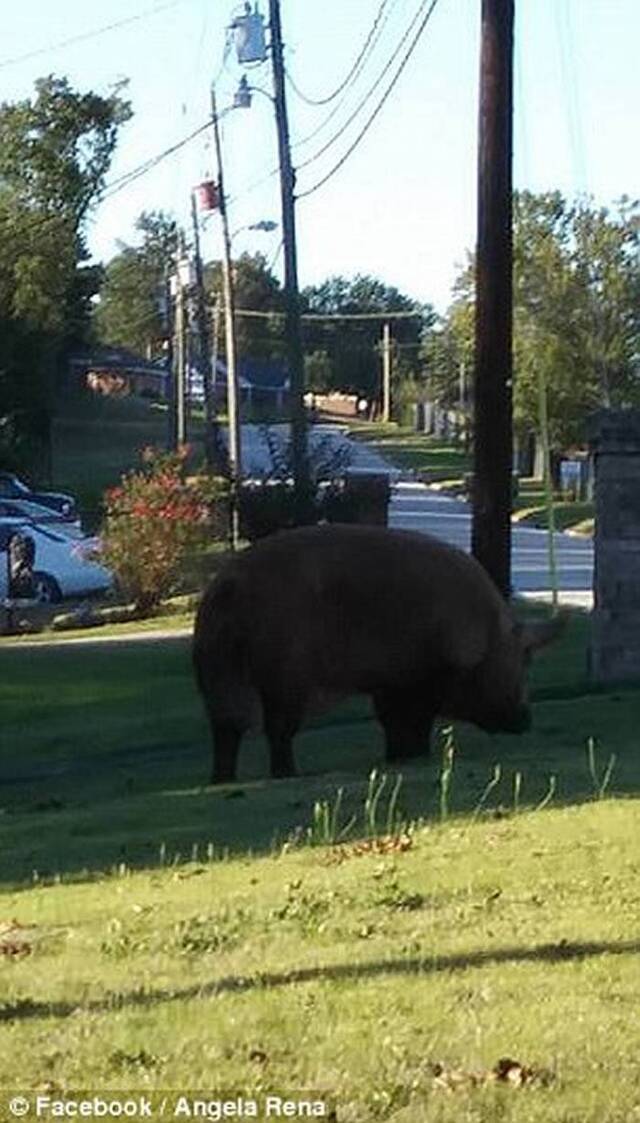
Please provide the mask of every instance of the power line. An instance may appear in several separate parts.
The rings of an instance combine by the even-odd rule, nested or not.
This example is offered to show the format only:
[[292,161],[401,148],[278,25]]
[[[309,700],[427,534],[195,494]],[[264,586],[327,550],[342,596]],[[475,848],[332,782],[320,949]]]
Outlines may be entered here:
[[[306,160],[297,165],[297,169],[300,170],[315,162],[319,158],[340,139],[378,89],[382,81],[400,53],[420,17],[424,12],[428,0],[420,0],[419,6],[399,42],[374,82],[360,100],[350,115],[337,132],[316,152]],[[426,19],[427,21],[432,9],[429,9]]]
[[323,98],[313,98],[306,95],[301,91],[287,70],[287,79],[295,92],[306,104],[314,106],[323,106],[334,100],[357,75],[368,52],[372,41],[389,0],[382,0],[377,13],[363,45],[356,59],[345,78],[331,94]]
[[211,121],[209,120],[167,149],[146,161],[142,164],[119,177],[106,185],[105,192],[102,196],[102,200],[108,199],[154,168],[167,157],[173,154],[210,127]]
[[[386,72],[397,56],[427,0],[421,0],[421,5],[408,28],[387,64],[374,83],[367,92],[347,121],[329,142],[305,162],[297,165],[297,169],[305,167],[316,159],[341,136],[344,131],[357,115],[375,91]],[[279,167],[275,167],[230,198],[229,203],[233,203],[244,197],[268,182],[279,173]],[[343,105],[344,97],[311,133],[292,144],[292,148],[297,148],[309,142],[327,126]],[[384,25],[385,20],[382,25],[378,27],[376,43]],[[376,23],[379,24],[382,7],[376,18]],[[290,77],[287,73],[290,82]]]
[[[384,310],[379,312],[363,313],[303,313],[300,318],[305,321],[342,321],[346,320],[361,321],[378,321],[417,318],[423,318],[425,314],[424,310],[407,311],[403,310]],[[235,308],[233,314],[249,318],[282,318],[287,314],[279,311],[263,311],[239,308]]]
[[296,197],[300,199],[309,196],[325,184],[344,164],[360,143],[379,114],[398,81],[417,45],[439,0],[432,1],[410,45],[395,74],[374,110],[370,115],[360,132],[345,153],[329,172],[310,188],[303,192],[298,193]]
[[[292,144],[292,148],[298,148],[307,144],[326,128],[329,124],[340,111],[350,95],[350,87],[349,87],[327,115],[323,119],[312,131],[305,136],[297,140]],[[389,17],[390,11],[387,11],[384,19],[379,26],[374,40],[367,55],[371,54],[377,45]],[[366,60],[364,60],[358,69],[358,73],[354,75],[350,86],[354,84],[356,79],[362,71]],[[392,0],[393,6],[398,0]]]
[[54,51],[62,49],[90,39],[142,20],[183,4],[187,0],[170,0],[168,2],[134,15],[90,31],[76,35],[49,45],[32,50],[21,55],[11,57],[0,61],[0,69],[15,65]]

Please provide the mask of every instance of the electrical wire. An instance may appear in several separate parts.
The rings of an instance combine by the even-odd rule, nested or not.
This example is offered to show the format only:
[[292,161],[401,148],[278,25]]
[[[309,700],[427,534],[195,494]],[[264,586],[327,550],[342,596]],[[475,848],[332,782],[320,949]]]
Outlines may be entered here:
[[0,69],[15,65],[52,52],[80,43],[142,20],[183,4],[187,0],[170,0],[168,2],[134,15],[90,31],[76,35],[49,45],[35,49],[20,55],[0,60]]
[[296,199],[305,198],[312,194],[327,183],[342,167],[358,146],[381,111],[393,90],[413,53],[437,5],[438,0],[431,0],[431,3],[407,51],[390,83],[373,111],[368,118],[358,135],[340,159],[316,184],[304,191],[297,194]]
[[569,10],[566,0],[557,0],[553,7],[556,24],[561,74],[564,87],[564,96],[568,133],[574,168],[574,175],[582,192],[587,191],[588,181],[584,134],[579,102],[580,89],[573,48],[573,37]]
[[[378,321],[417,318],[423,318],[425,314],[424,310],[417,309],[413,311],[399,310],[387,310],[369,313],[303,313],[300,318],[304,321],[324,321],[328,322],[349,320],[350,321]],[[235,307],[234,315],[249,318],[285,318],[287,313],[278,311],[263,311],[239,308]]]
[[358,74],[369,50],[371,43],[389,0],[381,0],[376,16],[363,45],[354,63],[345,78],[331,94],[322,98],[313,98],[305,95],[295,82],[290,73],[286,70],[286,76],[295,93],[307,104],[313,106],[322,106],[328,104],[336,98]]
[[[367,60],[365,57],[362,63],[349,86],[336,104],[318,125],[307,135],[294,141],[291,146],[293,150],[306,145],[324,130],[340,111],[350,95],[352,87],[362,71]],[[372,42],[367,57],[368,58],[375,49],[387,22],[391,11],[397,0],[392,0],[392,7],[387,10],[384,18],[378,28],[375,38]]]
[[[296,166],[298,171],[312,164],[341,139],[346,131],[376,92],[385,76],[393,65],[419,20],[428,4],[428,0],[421,0],[419,6],[399,42],[374,82],[360,100],[350,115],[337,132],[319,149],[311,156]],[[415,45],[431,14],[436,3],[432,3],[424,17],[416,38],[412,44]]]
[[284,246],[284,240],[285,239],[281,238],[268,264],[268,269],[270,273],[272,273],[276,265],[283,250]]
[[[351,116],[345,124],[329,142],[313,156],[303,163],[297,165],[298,169],[306,166],[317,158],[341,136],[344,131],[365,105],[368,99],[372,96],[387,70],[397,56],[417,19],[421,13],[419,9],[386,66],[360,102]],[[229,205],[243,198],[268,182],[275,176],[279,174],[279,165],[241,190],[229,199]],[[345,98],[341,100],[316,128],[306,136],[294,142],[291,147],[296,148],[302,146],[310,141],[327,126],[343,105]],[[371,44],[371,50],[376,45],[385,21],[378,28],[376,42]],[[381,10],[375,22],[379,23]],[[422,8],[428,0],[422,0]]]
[[[179,150],[202,133],[212,125],[210,119],[182,139],[167,149],[146,161],[142,164],[119,177],[107,184],[100,200],[105,200],[110,198],[142,176],[154,168],[165,159]],[[219,117],[231,111],[231,107],[221,113]]]

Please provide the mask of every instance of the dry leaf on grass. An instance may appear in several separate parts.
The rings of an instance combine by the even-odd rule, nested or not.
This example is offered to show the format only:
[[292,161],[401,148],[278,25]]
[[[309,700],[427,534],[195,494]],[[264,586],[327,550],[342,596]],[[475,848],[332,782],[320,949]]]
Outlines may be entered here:
[[268,1055],[263,1049],[257,1048],[250,1049],[248,1056],[250,1061],[261,1064],[267,1063],[268,1059]]
[[399,835],[390,835],[363,840],[349,844],[341,844],[333,847],[327,859],[328,864],[339,864],[351,858],[364,856],[372,854],[377,855],[384,855],[404,853],[411,849],[413,845],[413,838],[407,833]]
[[535,1084],[545,1086],[551,1083],[554,1077],[550,1070],[525,1065],[511,1058],[500,1058],[492,1069],[476,1072],[452,1068],[439,1062],[432,1067],[434,1088],[451,1092],[462,1088],[477,1087],[485,1087],[492,1084],[505,1084],[512,1087],[530,1086]]
[[[25,926],[15,919],[8,921],[0,922],[0,955],[9,958],[16,958],[31,954],[34,926]],[[31,933],[27,939],[26,933]]]

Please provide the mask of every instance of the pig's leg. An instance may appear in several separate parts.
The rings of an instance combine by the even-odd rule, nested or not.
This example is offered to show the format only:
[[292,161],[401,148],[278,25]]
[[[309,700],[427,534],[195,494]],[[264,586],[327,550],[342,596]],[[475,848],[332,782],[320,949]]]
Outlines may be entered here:
[[234,725],[218,722],[211,714],[211,723],[213,746],[213,767],[211,779],[212,784],[232,782],[236,779],[237,758],[243,731]]
[[385,734],[387,761],[393,761],[420,756],[429,752],[431,731],[437,712],[437,708],[433,701],[409,692],[390,690],[382,690],[374,692],[373,699],[376,714]]
[[272,778],[282,778],[296,776],[296,771],[293,752],[293,739],[302,722],[304,708],[300,699],[285,695],[263,694],[262,699],[264,719],[264,731],[269,745],[271,772]]

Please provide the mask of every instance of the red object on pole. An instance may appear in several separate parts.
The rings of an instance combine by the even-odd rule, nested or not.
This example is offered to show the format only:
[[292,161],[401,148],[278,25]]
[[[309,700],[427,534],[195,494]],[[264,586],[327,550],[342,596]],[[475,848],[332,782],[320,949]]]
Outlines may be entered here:
[[218,187],[215,181],[211,180],[207,180],[199,184],[195,189],[198,200],[200,210],[210,212],[219,209],[219,198]]

